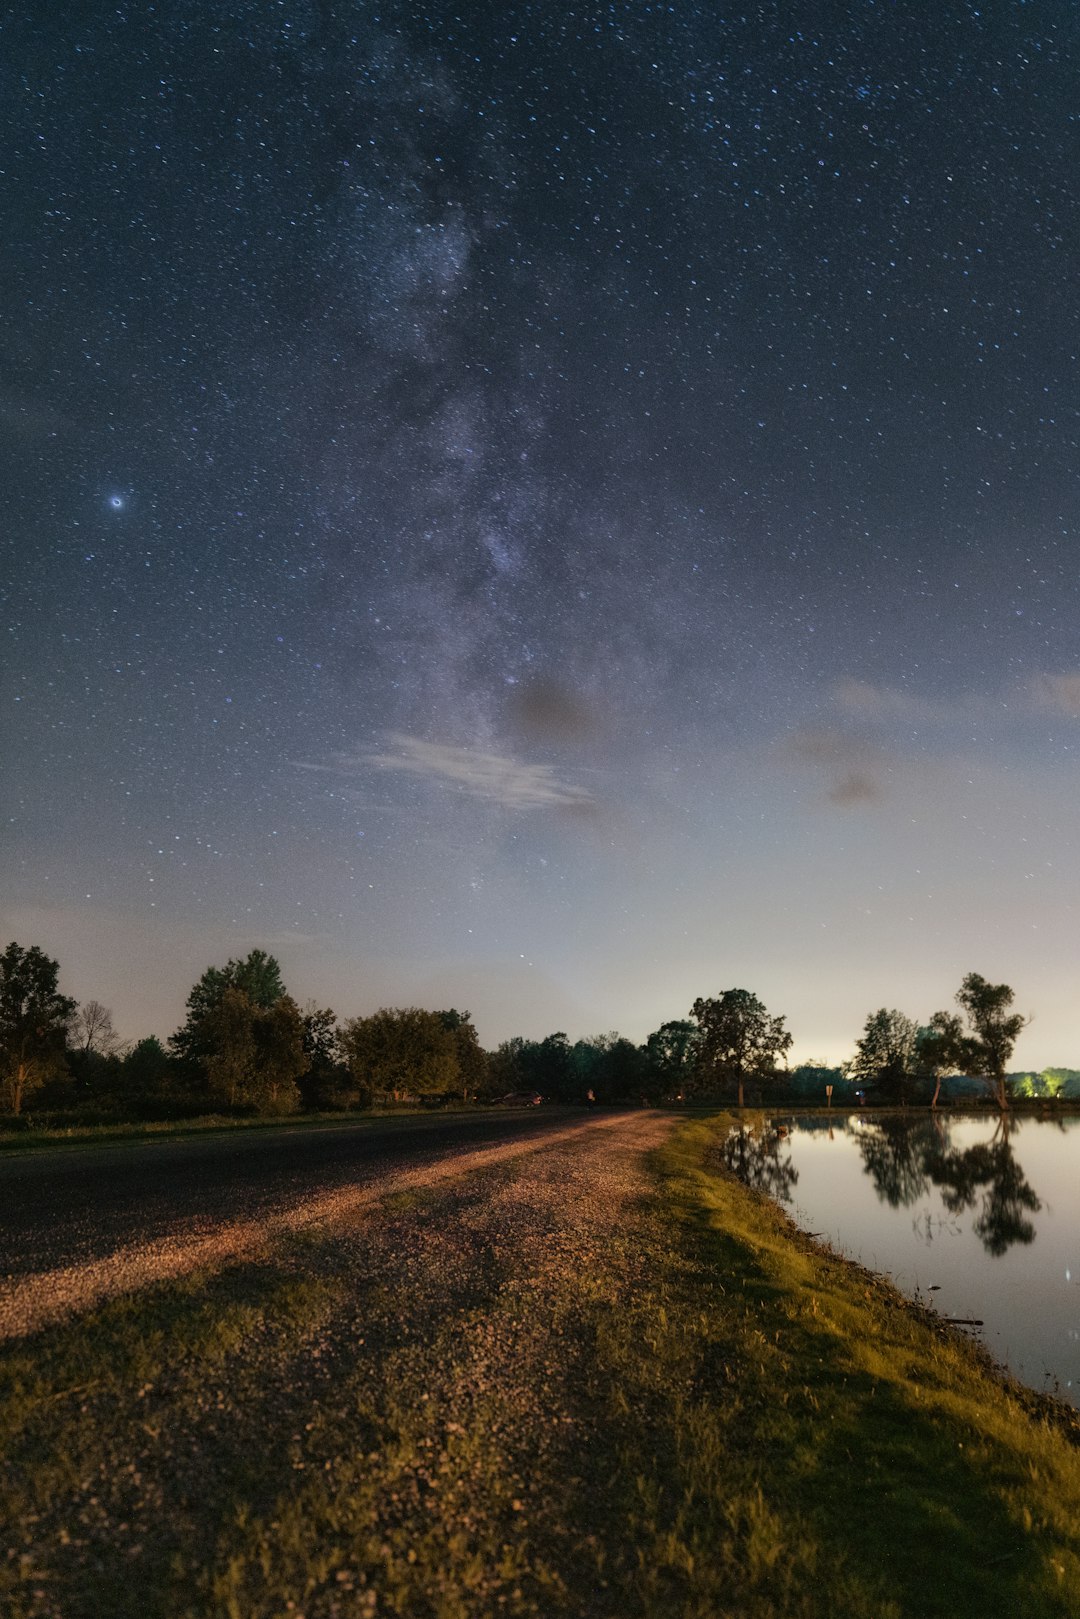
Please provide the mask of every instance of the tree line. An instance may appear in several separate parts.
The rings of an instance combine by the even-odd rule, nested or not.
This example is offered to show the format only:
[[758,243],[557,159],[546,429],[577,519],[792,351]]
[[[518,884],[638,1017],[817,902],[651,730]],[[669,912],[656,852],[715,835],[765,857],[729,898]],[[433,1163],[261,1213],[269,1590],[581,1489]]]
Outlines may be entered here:
[[165,1043],[153,1036],[126,1045],[116,1032],[110,1011],[95,999],[80,1005],[59,989],[59,964],[38,947],[11,943],[0,956],[0,1109],[10,1115],[66,1112],[89,1118],[170,1118],[212,1112],[258,1115],[358,1109],[405,1099],[460,1100],[539,1096],[556,1102],[668,1101],[699,1097],[761,1100],[768,1096],[820,1101],[828,1084],[841,1102],[870,1091],[874,1100],[904,1103],[917,1097],[937,1103],[946,1074],[971,1075],[1005,1107],[1007,1063],[1027,1019],[1012,1011],[1013,990],[969,973],[955,996],[960,1012],[936,1011],[924,1026],[886,1007],[870,1014],[851,1061],[837,1069],[813,1063],[787,1068],[792,1037],[782,1016],[771,1014],[755,994],[737,987],[694,1001],[686,1018],[665,1022],[639,1046],[614,1032],[572,1042],[561,1030],[538,1041],[515,1037],[487,1052],[467,1011],[388,1008],[339,1022],[334,1010],[310,1003],[302,1009],[286,989],[277,959],[260,949],[204,971],[187,997],[185,1022]]

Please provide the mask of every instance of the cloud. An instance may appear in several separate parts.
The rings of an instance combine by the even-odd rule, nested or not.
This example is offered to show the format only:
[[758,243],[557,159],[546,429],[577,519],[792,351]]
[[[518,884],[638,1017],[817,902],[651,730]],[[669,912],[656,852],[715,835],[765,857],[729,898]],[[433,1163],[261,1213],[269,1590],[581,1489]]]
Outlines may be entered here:
[[914,695],[897,688],[847,677],[833,684],[830,694],[835,708],[845,721],[861,727],[899,725],[942,731],[954,728],[1022,723],[1047,710],[1070,717],[1080,718],[1080,671],[1044,673],[996,692],[971,690],[936,699]]
[[389,752],[363,756],[359,763],[379,770],[419,776],[452,788],[465,795],[491,801],[516,810],[554,808],[588,812],[594,808],[594,799],[585,789],[558,778],[552,765],[527,763],[509,756],[424,740],[399,733],[388,734]]
[[787,739],[786,749],[796,760],[821,767],[826,779],[826,797],[830,803],[843,807],[881,803],[886,795],[873,769],[880,757],[879,751],[856,737],[836,730],[800,731]]
[[1048,708],[1070,717],[1080,717],[1080,673],[1041,674],[1031,685],[1032,695],[1040,708]]
[[944,707],[910,695],[902,690],[852,678],[846,678],[834,683],[832,694],[836,706],[845,714],[855,719],[871,721],[898,721],[906,723],[916,723],[946,717]]
[[585,738],[596,729],[595,718],[585,703],[572,691],[552,679],[536,679],[517,689],[509,702],[510,716],[525,736],[537,741],[575,741]]
[[830,802],[842,806],[880,802],[884,795],[880,786],[867,772],[857,771],[849,771],[836,784],[829,788],[826,795]]

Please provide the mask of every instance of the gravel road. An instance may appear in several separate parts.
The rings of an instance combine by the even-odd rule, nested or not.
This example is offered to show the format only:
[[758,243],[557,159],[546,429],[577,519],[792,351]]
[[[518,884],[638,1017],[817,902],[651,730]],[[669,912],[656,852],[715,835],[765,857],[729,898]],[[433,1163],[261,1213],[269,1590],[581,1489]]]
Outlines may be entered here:
[[212,1137],[36,1151],[0,1161],[0,1338],[22,1335],[113,1295],[229,1257],[252,1254],[272,1234],[298,1229],[371,1205],[388,1192],[415,1187],[606,1125],[619,1116],[584,1115],[578,1110],[545,1110],[431,1120],[411,1118],[247,1133],[239,1131]]
[[632,1307],[643,1285],[671,1263],[665,1242],[643,1213],[644,1153],[664,1139],[673,1121],[654,1113],[505,1122],[500,1139],[466,1151],[463,1130],[442,1156],[400,1167],[415,1193],[368,1207],[322,1201],[325,1223],[300,1239],[271,1237],[257,1259],[194,1288],[182,1307],[159,1294],[145,1315],[113,1314],[78,1339],[79,1324],[2,1351],[14,1403],[12,1477],[21,1479],[0,1546],[0,1587],[22,1619],[220,1619],[363,1619],[372,1612],[407,1619],[626,1619],[625,1583],[636,1579],[637,1553],[616,1522],[614,1550],[599,1522],[617,1458],[606,1444],[602,1414],[608,1393],[595,1364],[597,1319]]

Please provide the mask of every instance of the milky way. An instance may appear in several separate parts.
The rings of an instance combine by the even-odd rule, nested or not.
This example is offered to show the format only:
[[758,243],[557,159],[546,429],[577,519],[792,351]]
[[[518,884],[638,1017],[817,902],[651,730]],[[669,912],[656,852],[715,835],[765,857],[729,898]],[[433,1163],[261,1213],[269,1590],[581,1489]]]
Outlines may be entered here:
[[867,1012],[884,1003],[925,1019],[972,969],[1010,981],[1037,1021],[1017,1056],[1029,1063],[1075,1061],[1076,729],[1079,717],[1077,14],[1070,4],[947,5],[919,18],[882,4],[761,5],[724,17],[712,6],[173,4],[160,13],[89,2],[73,11],[12,7],[0,37],[4,300],[1,312],[0,450],[5,463],[4,935],[50,948],[72,993],[110,1002],[127,1034],[169,1033],[201,968],[258,943],[280,955],[290,989],[352,1014],[384,1002],[470,1005],[484,1039],[615,1026],[638,1038],[701,995],[743,983],[789,1017],[799,1055],[845,1056]]

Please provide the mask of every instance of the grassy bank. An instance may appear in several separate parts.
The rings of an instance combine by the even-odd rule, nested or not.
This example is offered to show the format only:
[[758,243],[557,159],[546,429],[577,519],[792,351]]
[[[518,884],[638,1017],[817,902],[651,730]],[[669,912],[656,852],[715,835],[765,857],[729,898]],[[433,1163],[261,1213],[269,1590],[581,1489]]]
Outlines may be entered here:
[[373,1613],[451,1619],[492,1614],[707,1619],[913,1619],[1000,1614],[1063,1618],[1080,1612],[1080,1424],[1068,1413],[1000,1382],[971,1347],[871,1277],[800,1238],[780,1212],[717,1172],[714,1150],[723,1121],[685,1120],[642,1172],[631,1150],[604,1133],[392,1201],[376,1218],[279,1246],[262,1260],[128,1298],[0,1353],[0,1607],[16,1619],[351,1616]]

